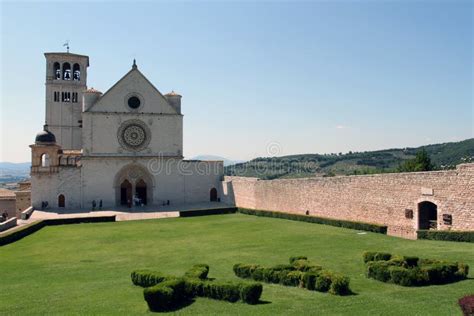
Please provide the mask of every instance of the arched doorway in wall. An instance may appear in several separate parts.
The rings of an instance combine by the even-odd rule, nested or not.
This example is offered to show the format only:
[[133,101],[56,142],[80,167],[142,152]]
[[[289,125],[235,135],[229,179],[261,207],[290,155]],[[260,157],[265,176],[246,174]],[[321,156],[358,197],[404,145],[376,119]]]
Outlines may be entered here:
[[433,229],[437,229],[437,205],[433,203],[428,201],[425,201],[418,204],[418,229],[422,230]]
[[139,203],[146,205],[147,203],[147,186],[144,180],[142,179],[141,179],[137,181],[135,188],[135,192],[136,196],[139,200]]
[[218,198],[217,196],[217,192],[216,188],[212,188],[210,191],[210,201],[212,202],[216,202]]
[[116,200],[116,204],[118,207],[130,204],[134,206],[138,206],[137,199],[133,198],[138,198],[142,200],[139,204],[153,205],[154,201],[154,193],[155,183],[153,177],[145,166],[137,163],[133,163],[124,166],[118,171],[114,179],[114,184]]
[[65,207],[65,196],[62,194],[61,193],[58,197],[58,207]]
[[129,201],[131,202],[132,200],[132,184],[127,180],[125,180],[121,183],[120,188],[120,204],[123,205],[128,205]]

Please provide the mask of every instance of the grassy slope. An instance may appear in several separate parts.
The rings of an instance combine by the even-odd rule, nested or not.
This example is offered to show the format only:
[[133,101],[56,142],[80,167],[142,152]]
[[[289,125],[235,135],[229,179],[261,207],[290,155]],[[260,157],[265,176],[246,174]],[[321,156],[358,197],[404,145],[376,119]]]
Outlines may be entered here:
[[474,268],[474,244],[405,240],[377,234],[357,235],[356,231],[313,224],[235,214],[215,216],[112,223],[85,224],[48,227],[20,241],[0,248],[1,267],[0,272],[0,312],[8,314],[39,314],[46,313],[65,314],[144,314],[148,311],[140,288],[132,286],[129,275],[134,268],[154,268],[170,274],[180,275],[194,263],[207,263],[211,266],[210,277],[221,279],[235,279],[231,266],[238,262],[268,264],[286,263],[290,255],[306,255],[313,261],[350,276],[352,288],[358,295],[343,297],[276,285],[265,285],[262,299],[269,303],[252,306],[240,303],[235,304],[199,298],[193,304],[178,311],[181,314],[267,314],[291,314],[304,315],[325,314],[444,315],[460,314],[456,299],[472,291],[474,284],[472,279],[448,285],[413,288],[405,288],[365,278],[361,255],[364,250],[377,250],[424,257],[464,261]]

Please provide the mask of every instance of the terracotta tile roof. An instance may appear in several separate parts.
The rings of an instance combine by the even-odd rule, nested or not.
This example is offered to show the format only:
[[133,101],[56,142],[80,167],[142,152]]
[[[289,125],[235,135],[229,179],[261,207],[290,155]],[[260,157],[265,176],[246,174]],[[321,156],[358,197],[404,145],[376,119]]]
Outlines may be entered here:
[[86,92],[93,93],[98,93],[102,94],[103,93],[97,90],[92,87],[88,89],[87,88]]
[[168,93],[164,95],[166,96],[181,96],[181,95],[177,93],[173,90],[174,91],[172,91]]
[[10,190],[6,189],[0,188],[0,198],[1,200],[5,200],[16,199],[16,196],[14,192]]

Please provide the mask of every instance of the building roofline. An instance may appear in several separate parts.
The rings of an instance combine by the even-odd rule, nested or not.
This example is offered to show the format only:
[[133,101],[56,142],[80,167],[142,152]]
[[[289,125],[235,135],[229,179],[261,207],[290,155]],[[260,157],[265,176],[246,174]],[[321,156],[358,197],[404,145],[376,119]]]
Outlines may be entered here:
[[85,55],[78,54],[66,52],[48,52],[44,53],[44,55],[45,57],[55,55],[60,55],[64,56],[64,55],[68,56],[77,57],[86,58],[87,60],[87,65],[89,68],[89,56]]

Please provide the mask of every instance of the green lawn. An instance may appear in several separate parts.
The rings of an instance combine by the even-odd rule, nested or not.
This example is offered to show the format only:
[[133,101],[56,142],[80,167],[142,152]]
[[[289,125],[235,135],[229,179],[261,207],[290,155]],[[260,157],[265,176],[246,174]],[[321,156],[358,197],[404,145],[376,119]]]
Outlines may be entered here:
[[449,285],[409,288],[384,283],[366,278],[361,255],[364,250],[385,251],[399,254],[467,262],[474,270],[474,244],[431,241],[411,241],[373,233],[357,234],[357,231],[321,225],[237,214],[111,223],[83,224],[47,227],[15,243],[0,247],[0,314],[148,314],[141,288],[133,286],[130,280],[130,272],[137,268],[151,268],[179,276],[195,263],[206,263],[210,265],[210,278],[236,280],[232,270],[233,264],[238,262],[270,265],[286,263],[290,255],[306,255],[312,261],[330,269],[344,273],[351,278],[351,288],[357,295],[343,297],[296,288],[265,284],[261,304],[230,303],[197,297],[194,303],[177,311],[178,314],[207,315],[211,314],[320,315],[334,314],[357,315],[462,315],[456,300],[466,294],[474,294],[474,281],[470,272],[471,279]]

